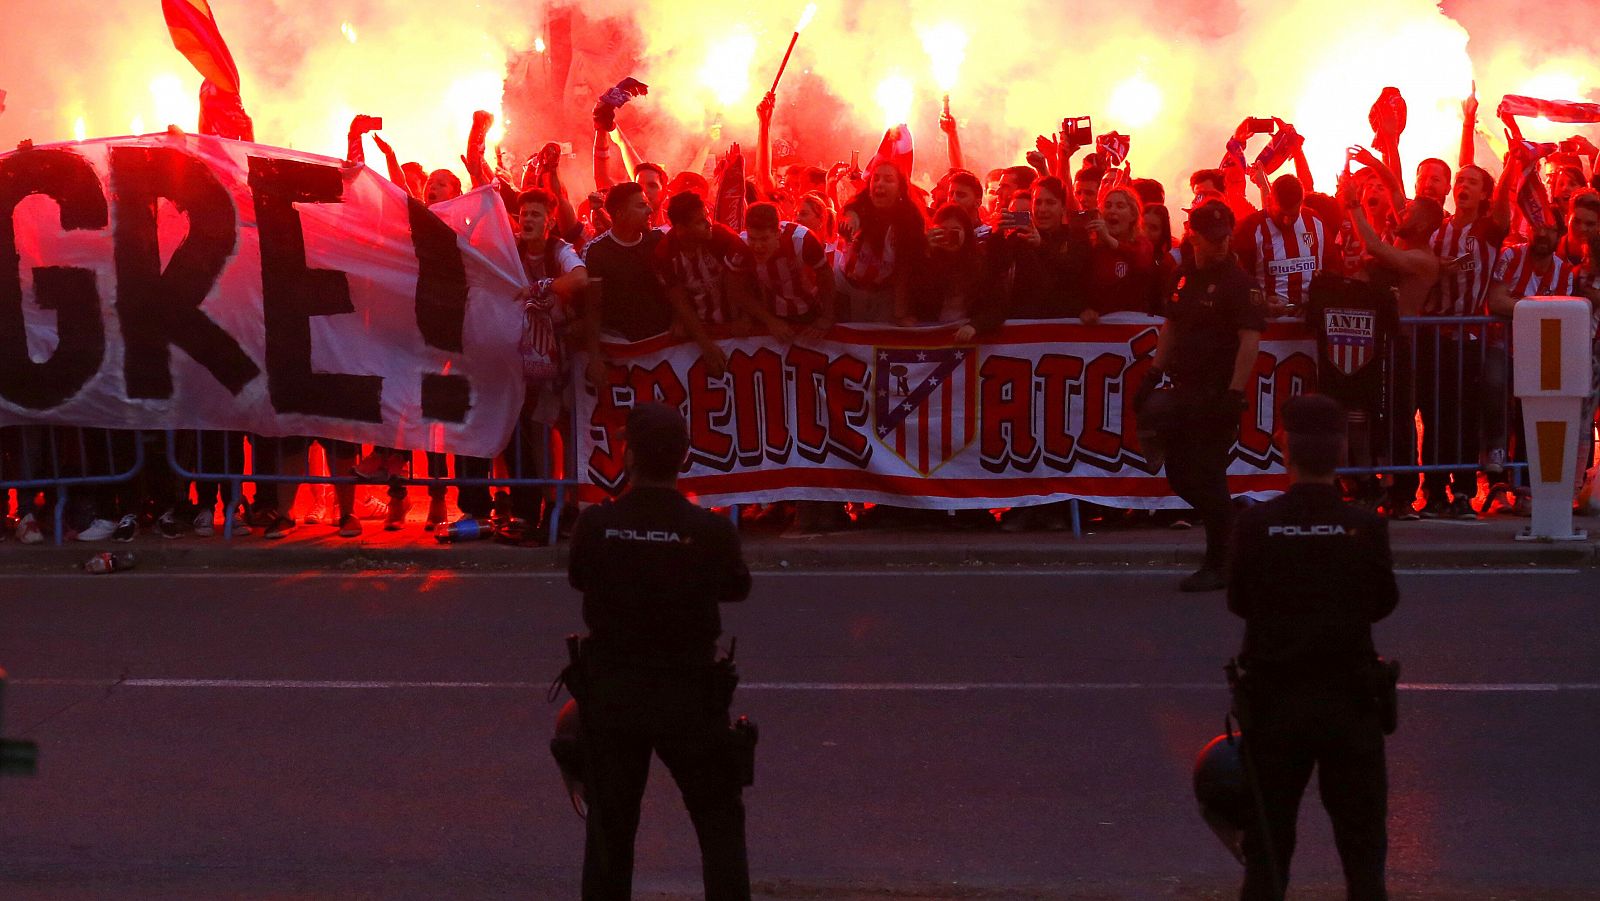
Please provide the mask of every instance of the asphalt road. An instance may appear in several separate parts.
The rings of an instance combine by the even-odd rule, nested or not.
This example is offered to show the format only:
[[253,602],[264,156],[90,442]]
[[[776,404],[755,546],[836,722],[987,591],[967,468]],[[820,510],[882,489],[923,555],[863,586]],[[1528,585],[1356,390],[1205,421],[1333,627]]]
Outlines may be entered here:
[[[134,574],[5,578],[0,585],[0,662],[12,673],[3,733],[41,744],[39,775],[0,781],[0,898],[575,898],[582,835],[546,749],[554,714],[543,693],[563,658],[562,635],[579,627],[576,596],[551,576]],[[726,611],[746,682],[735,705],[761,724],[757,785],[747,793],[752,869],[761,898],[1225,898],[1233,893],[1239,870],[1198,819],[1188,782],[1194,752],[1219,730],[1226,701],[1219,668],[1240,634],[1218,595],[1180,596],[1165,572],[760,573],[750,602]],[[1600,773],[1593,756],[1600,739],[1600,572],[1408,573],[1399,612],[1377,629],[1380,648],[1406,664],[1401,730],[1391,741],[1391,884],[1398,899],[1600,899]],[[638,898],[697,896],[698,864],[690,826],[668,778],[656,766],[639,839]],[[1292,898],[1343,897],[1329,831],[1313,790],[1303,808]]]

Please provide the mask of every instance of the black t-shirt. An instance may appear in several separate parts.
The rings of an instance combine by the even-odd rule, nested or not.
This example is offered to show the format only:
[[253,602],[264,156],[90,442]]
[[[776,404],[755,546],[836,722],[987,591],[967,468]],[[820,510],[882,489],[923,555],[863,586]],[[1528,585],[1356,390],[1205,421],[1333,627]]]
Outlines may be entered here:
[[1318,346],[1318,384],[1320,392],[1333,397],[1346,406],[1376,411],[1382,399],[1388,343],[1398,330],[1397,301],[1393,290],[1377,278],[1378,270],[1375,266],[1373,282],[1365,282],[1320,272],[1311,283],[1307,310],[1307,323],[1316,335]]
[[1243,330],[1263,331],[1265,327],[1265,303],[1254,281],[1230,256],[1225,262],[1203,269],[1187,263],[1179,272],[1176,288],[1166,306],[1166,315],[1175,333],[1167,371],[1177,386],[1220,392],[1229,387],[1239,346],[1238,333]]
[[569,563],[569,581],[584,595],[583,615],[590,632],[590,644],[608,658],[642,662],[709,663],[714,659],[716,642],[721,633],[719,603],[743,601],[751,587],[750,574],[742,558],[737,531],[729,520],[694,505],[674,489],[640,488],[585,510],[577,522]]
[[671,327],[672,313],[655,266],[654,258],[657,246],[664,236],[660,230],[648,229],[636,244],[624,245],[609,231],[595,238],[585,250],[585,264],[589,277],[602,279],[601,294],[601,324],[603,330],[621,335],[631,341],[638,341],[666,331]]
[[1389,615],[1397,606],[1398,596],[1386,523],[1382,518],[1343,503],[1335,486],[1301,483],[1278,498],[1242,511],[1237,519],[1228,585],[1228,609],[1246,621],[1241,660],[1248,670],[1270,677],[1339,680],[1375,657],[1370,625]]

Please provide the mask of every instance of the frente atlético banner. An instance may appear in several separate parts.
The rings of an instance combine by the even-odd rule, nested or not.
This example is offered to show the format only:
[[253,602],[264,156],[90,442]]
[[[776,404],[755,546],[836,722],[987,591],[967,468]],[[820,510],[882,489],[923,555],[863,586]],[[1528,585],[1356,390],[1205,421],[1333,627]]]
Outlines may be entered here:
[[504,448],[524,399],[518,345],[524,317],[515,297],[525,282],[503,202],[488,188],[429,208],[366,167],[288,150],[204,136],[170,133],[20,149],[0,156],[0,424],[43,423],[114,428],[243,430],[270,436],[306,435],[490,457]]
[[[685,412],[692,444],[680,487],[707,504],[794,500],[852,500],[936,509],[1029,505],[1076,498],[1130,508],[1182,507],[1139,446],[1132,395],[1151,365],[1161,319],[1118,313],[1090,326],[1072,322],[1012,322],[981,344],[949,347],[950,330],[837,326],[821,340],[800,340],[788,346],[765,337],[717,339],[728,360],[724,375],[712,377],[696,345],[664,335],[636,343],[606,343],[608,384],[599,392],[577,390],[578,464],[591,500],[623,486],[623,424],[635,400],[657,400]],[[1263,337],[1229,474],[1233,493],[1263,497],[1284,489],[1287,480],[1272,435],[1278,407],[1290,397],[1315,387],[1315,342],[1301,324],[1272,323]]]

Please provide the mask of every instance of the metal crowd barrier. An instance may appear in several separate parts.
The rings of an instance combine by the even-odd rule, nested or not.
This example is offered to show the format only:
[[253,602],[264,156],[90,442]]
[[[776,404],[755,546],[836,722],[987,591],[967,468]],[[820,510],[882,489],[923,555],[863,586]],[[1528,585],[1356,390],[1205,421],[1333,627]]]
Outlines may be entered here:
[[[524,459],[522,433],[527,424],[519,423],[504,454],[488,461],[491,467],[496,459],[504,459],[508,473],[504,478],[491,475],[484,477],[420,477],[412,471],[410,477],[369,480],[350,475],[333,474],[323,475],[282,473],[281,459],[273,461],[272,472],[254,471],[245,473],[242,459],[236,465],[232,455],[237,440],[222,440],[221,471],[206,471],[202,465],[205,454],[197,451],[181,452],[178,440],[181,434],[194,435],[194,448],[200,448],[203,433],[197,430],[171,431],[166,433],[167,463],[180,479],[227,485],[227,513],[223,519],[223,537],[230,540],[233,535],[233,511],[238,508],[245,484],[354,485],[370,487],[385,487],[391,485],[441,487],[502,487],[553,488],[555,497],[546,501],[551,504],[547,538],[552,545],[558,538],[564,489],[576,489],[572,431],[568,432],[564,471],[569,477],[561,479],[525,475],[528,461]],[[543,432],[541,465],[535,472],[553,472],[552,436],[556,429],[550,426],[538,426]],[[415,452],[402,451],[415,460]],[[252,443],[252,460],[257,445]],[[221,433],[231,437],[241,433]]]
[[[1476,472],[1486,461],[1487,452],[1497,450],[1506,455],[1500,466],[1511,478],[1520,477],[1527,469],[1520,427],[1513,414],[1515,407],[1510,367],[1511,321],[1497,316],[1401,317],[1399,333],[1390,340],[1383,358],[1382,433],[1373,435],[1372,448],[1379,462],[1339,469],[1341,475],[1422,475]],[[1513,459],[1509,449],[1513,441],[1522,459]],[[1415,432],[1420,420],[1421,436]]]
[[[1498,316],[1405,317],[1382,357],[1384,387],[1372,437],[1372,460],[1338,470],[1348,476],[1474,473],[1481,467],[1480,453],[1486,448],[1508,451],[1510,437],[1520,449],[1520,426],[1515,420],[1510,370],[1511,322]],[[31,425],[0,428],[0,493],[15,489],[20,495],[44,490],[48,504],[53,496],[55,541],[61,544],[69,493],[75,489],[126,483],[138,476],[145,465],[144,433]],[[238,508],[245,484],[388,485],[342,474],[319,475],[272,472],[244,472],[244,459],[233,459],[240,439],[221,440],[220,471],[214,471],[217,454],[203,452],[202,432],[165,432],[166,458],[163,462],[178,479],[225,485],[228,512],[223,521],[223,537],[232,538],[234,510]],[[549,519],[549,541],[557,540],[564,490],[577,487],[574,445],[578,424],[572,421],[566,434],[565,479],[530,475],[524,459],[520,425],[503,458],[509,474],[476,478],[411,476],[397,481],[404,486],[553,488],[556,495]],[[552,427],[540,426],[544,431],[539,472],[553,473]],[[1509,479],[1517,479],[1527,470],[1526,460],[1507,457],[1501,466]],[[116,453],[113,436],[133,435],[132,456]],[[1083,534],[1079,503],[1069,503],[1073,535]],[[193,434],[193,446],[179,437]],[[1420,442],[1414,425],[1420,418]]]
[[18,517],[32,511],[36,494],[43,491],[47,508],[52,508],[54,543],[64,543],[66,510],[72,490],[127,483],[139,475],[145,464],[145,432],[43,425],[21,425],[0,428],[0,502],[8,491],[16,491]]

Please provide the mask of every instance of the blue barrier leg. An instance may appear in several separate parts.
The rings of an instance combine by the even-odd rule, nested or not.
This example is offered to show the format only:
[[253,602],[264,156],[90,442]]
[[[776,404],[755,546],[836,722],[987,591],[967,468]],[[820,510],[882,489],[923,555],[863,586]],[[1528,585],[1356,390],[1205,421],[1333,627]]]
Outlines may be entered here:
[[59,489],[53,513],[54,543],[58,546],[64,545],[64,512],[68,499],[68,488],[63,484]]

